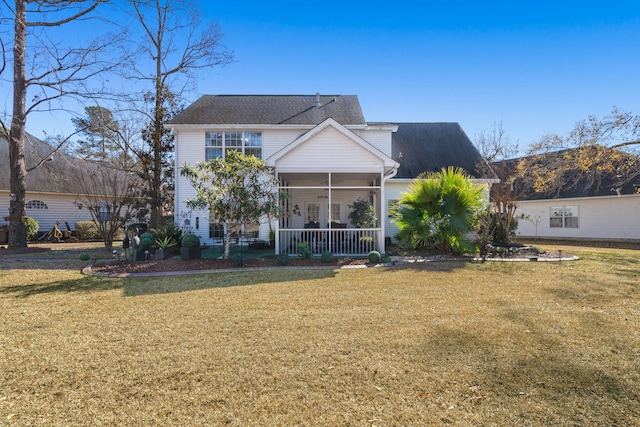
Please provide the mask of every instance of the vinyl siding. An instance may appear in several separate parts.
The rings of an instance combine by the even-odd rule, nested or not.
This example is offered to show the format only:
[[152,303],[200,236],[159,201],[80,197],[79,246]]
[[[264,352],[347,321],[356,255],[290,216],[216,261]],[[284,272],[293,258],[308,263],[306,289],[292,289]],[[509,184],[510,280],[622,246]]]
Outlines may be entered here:
[[276,166],[279,171],[323,171],[330,170],[336,172],[340,171],[353,172],[382,171],[383,166],[382,160],[372,154],[332,127],[327,127],[312,138],[285,155],[276,162]]
[[[43,202],[47,205],[48,209],[27,209],[26,214],[39,222],[39,232],[45,232],[50,230],[58,221],[60,230],[66,230],[65,222],[69,223],[71,229],[75,229],[76,222],[81,221],[92,221],[90,213],[86,208],[79,209],[74,203],[76,198],[72,195],[61,195],[42,193],[32,193],[28,192],[26,196],[26,201],[39,200]],[[8,192],[0,191],[0,212],[2,212],[2,216],[7,216],[9,211],[9,196]],[[5,222],[0,219],[0,224]]]
[[[640,226],[637,221],[640,216],[640,195],[626,195],[622,196],[608,196],[585,198],[571,198],[531,201],[520,201],[516,215],[523,214],[530,217],[539,216],[541,220],[537,230],[537,236],[543,238],[625,240],[640,240]],[[579,206],[579,228],[550,228],[550,210],[551,206]],[[517,233],[518,237],[536,237],[536,228],[532,222],[525,219],[519,219]]]

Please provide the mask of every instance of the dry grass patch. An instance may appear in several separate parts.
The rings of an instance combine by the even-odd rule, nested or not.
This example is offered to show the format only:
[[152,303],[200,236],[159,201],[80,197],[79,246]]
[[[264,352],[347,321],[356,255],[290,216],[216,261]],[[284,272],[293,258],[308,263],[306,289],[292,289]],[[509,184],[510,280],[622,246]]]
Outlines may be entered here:
[[81,276],[77,271],[5,270],[0,277],[0,425],[75,425],[98,424],[165,425],[443,425],[634,425],[640,417],[640,337],[639,252],[585,249],[578,253],[586,259],[569,263],[435,263],[395,270],[279,271],[140,279],[109,279]]

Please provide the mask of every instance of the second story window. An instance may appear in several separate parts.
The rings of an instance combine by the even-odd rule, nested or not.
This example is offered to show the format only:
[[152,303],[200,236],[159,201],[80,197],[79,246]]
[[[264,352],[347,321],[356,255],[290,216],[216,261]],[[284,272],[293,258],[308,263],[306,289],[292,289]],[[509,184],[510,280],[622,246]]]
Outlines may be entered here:
[[224,157],[227,152],[233,150],[241,152],[246,155],[253,155],[262,159],[262,132],[207,132],[205,140],[205,160],[211,160],[217,158]]

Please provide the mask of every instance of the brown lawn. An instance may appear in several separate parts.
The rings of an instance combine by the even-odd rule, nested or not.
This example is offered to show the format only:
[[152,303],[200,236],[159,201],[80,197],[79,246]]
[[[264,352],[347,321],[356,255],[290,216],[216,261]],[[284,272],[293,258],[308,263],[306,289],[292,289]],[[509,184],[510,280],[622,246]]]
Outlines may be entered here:
[[82,276],[79,271],[84,264],[73,251],[61,256],[57,251],[9,257],[0,253],[0,425],[276,425],[376,426],[439,425],[474,426],[605,425],[634,426],[640,417],[640,251],[614,248],[562,247],[582,257],[580,261],[557,263],[486,263],[438,262],[398,269],[382,269],[243,272],[157,278],[114,279]]

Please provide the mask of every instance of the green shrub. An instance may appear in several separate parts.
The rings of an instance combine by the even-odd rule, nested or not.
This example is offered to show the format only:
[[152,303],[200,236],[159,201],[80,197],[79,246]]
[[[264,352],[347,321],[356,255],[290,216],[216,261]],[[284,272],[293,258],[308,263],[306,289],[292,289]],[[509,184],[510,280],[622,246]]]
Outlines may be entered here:
[[149,234],[149,236],[146,236],[142,238],[140,240],[139,250],[145,250],[150,248],[153,244],[153,240],[150,234],[151,233],[145,233],[142,235],[144,236],[144,234]]
[[301,258],[305,260],[310,259],[311,259],[312,255],[312,253],[308,246],[306,242],[299,242],[298,245],[298,253]]
[[355,201],[347,207],[354,209],[348,216],[350,220],[355,226],[357,228],[366,228],[375,227],[377,220],[374,208],[368,200],[361,198]]
[[382,259],[380,252],[373,250],[375,251],[370,251],[368,255],[368,259],[370,263],[380,263]]
[[182,238],[182,247],[191,248],[195,248],[200,247],[200,237],[194,234],[190,233],[186,233]]
[[182,230],[178,227],[172,222],[164,225],[164,227],[152,229],[152,232],[156,242],[158,241],[163,242],[174,242],[174,245],[180,244],[182,237]]
[[332,262],[334,258],[332,252],[328,251],[324,251],[321,255],[321,262],[326,263],[330,263]]
[[84,261],[88,261],[90,259],[90,255],[87,253],[82,253],[79,257],[80,260]]
[[23,221],[24,223],[26,228],[27,240],[33,240],[37,235],[39,229],[39,225],[38,221],[33,218],[29,217],[25,217]]
[[241,254],[235,253],[237,254],[232,255],[231,258],[232,263],[234,267],[242,267],[243,265],[244,258],[243,257]]
[[154,240],[154,236],[152,233],[148,232],[144,232],[139,236],[141,240],[141,241],[145,239],[149,239],[153,241]]
[[96,240],[100,239],[99,231],[96,224],[92,221],[78,221],[75,225],[75,231],[76,237],[80,240]]
[[277,261],[279,264],[284,266],[289,264],[289,256],[288,254],[284,252],[280,252],[276,257]]

